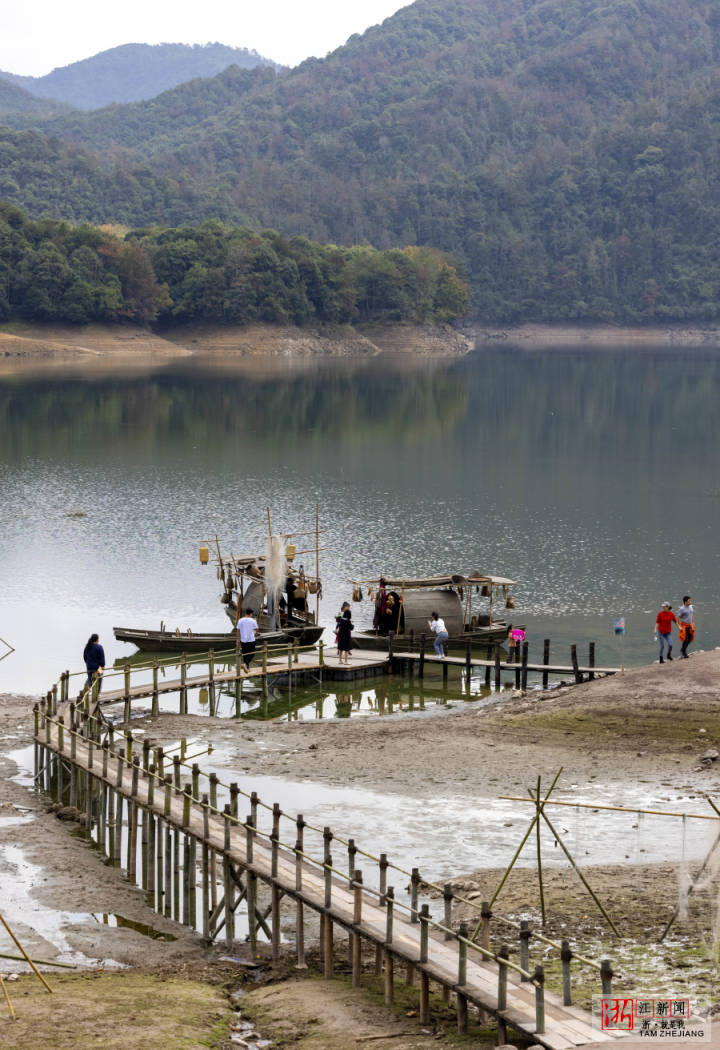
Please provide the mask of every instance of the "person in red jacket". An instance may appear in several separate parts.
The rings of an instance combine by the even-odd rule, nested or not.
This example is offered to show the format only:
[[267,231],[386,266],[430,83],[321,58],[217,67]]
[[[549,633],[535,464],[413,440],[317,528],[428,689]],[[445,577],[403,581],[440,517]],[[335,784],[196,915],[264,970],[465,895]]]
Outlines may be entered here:
[[670,602],[663,602],[662,607],[656,618],[655,631],[655,639],[659,641],[659,662],[664,664],[664,648],[667,644],[667,659],[672,662],[672,623],[678,624]]

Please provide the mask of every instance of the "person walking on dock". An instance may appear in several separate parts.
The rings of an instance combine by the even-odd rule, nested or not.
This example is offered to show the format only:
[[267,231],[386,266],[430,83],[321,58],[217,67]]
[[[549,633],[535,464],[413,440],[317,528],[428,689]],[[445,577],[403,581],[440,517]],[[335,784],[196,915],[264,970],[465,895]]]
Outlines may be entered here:
[[238,620],[237,626],[238,638],[241,646],[243,658],[243,669],[245,673],[249,673],[250,664],[253,658],[256,646],[255,641],[255,635],[258,629],[258,624],[253,615],[253,609],[247,608],[243,617]]
[[691,596],[687,595],[683,597],[683,603],[678,611],[679,635],[681,643],[681,658],[688,659],[687,647],[693,642],[695,636],[694,619],[694,610]]
[[434,647],[436,654],[440,657],[445,657],[445,652],[444,646],[449,637],[444,620],[440,618],[437,612],[433,610],[429,624],[431,631],[435,634]]
[[337,637],[337,646],[339,663],[349,664],[352,647],[352,631],[354,628],[351,618],[351,612],[348,607],[339,619]]
[[655,631],[655,639],[659,641],[659,662],[664,664],[664,647],[667,646],[667,659],[672,662],[672,623],[677,624],[677,620],[675,615],[672,611],[672,605],[668,602],[663,602],[662,607],[656,618]]
[[83,654],[83,658],[86,665],[87,673],[86,685],[90,689],[96,679],[97,683],[98,694],[102,685],[102,676],[105,664],[105,655],[103,646],[99,642],[99,634],[93,633],[86,644]]

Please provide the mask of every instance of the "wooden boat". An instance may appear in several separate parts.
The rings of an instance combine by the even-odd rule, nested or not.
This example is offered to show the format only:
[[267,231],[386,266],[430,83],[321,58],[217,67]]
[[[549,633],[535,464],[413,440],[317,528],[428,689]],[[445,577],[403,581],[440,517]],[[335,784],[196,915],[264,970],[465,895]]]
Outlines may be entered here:
[[[236,648],[236,632],[233,630],[226,633],[201,633],[175,631],[134,629],[115,627],[114,632],[115,638],[120,641],[135,645],[139,650],[150,652],[194,653],[210,651],[225,652]],[[275,632],[258,632],[256,639],[258,645],[285,645],[296,638],[301,645],[314,643],[302,640],[302,630],[291,629]],[[317,628],[318,633],[316,640],[322,632],[322,628]]]
[[[448,633],[447,650],[464,651],[469,643],[473,648],[502,643],[507,639],[510,626],[504,618],[493,618],[493,605],[501,595],[507,607],[515,607],[509,592],[515,582],[507,578],[474,572],[463,574],[438,575],[421,578],[384,578],[387,597],[392,595],[394,602],[392,613],[380,623],[377,605],[380,580],[353,581],[356,599],[363,587],[368,588],[367,595],[376,605],[373,629],[352,632],[353,646],[360,649],[387,649],[391,632],[393,636],[393,647],[396,651],[412,645],[417,649],[424,633],[428,652],[432,649],[434,638],[429,623],[432,611],[444,620]],[[484,612],[479,606],[481,599],[489,599],[489,608]]]

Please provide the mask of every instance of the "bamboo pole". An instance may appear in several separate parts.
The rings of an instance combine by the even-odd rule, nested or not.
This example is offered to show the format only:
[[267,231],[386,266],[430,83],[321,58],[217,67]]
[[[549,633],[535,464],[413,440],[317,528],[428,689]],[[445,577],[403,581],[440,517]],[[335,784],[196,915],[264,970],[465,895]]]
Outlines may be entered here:
[[3,915],[0,912],[0,920],[13,941],[27,963],[28,963],[35,974],[45,987],[51,994],[52,989],[37,968],[9,926]]
[[[716,817],[708,814],[684,813],[672,811],[665,811],[617,806],[575,802],[563,800],[543,800],[543,806],[565,806],[575,808],[584,808],[594,810],[599,810],[623,812],[635,814],[668,816],[673,817],[683,817],[717,821],[720,816],[720,809]],[[529,797],[497,796],[499,800],[507,800],[535,804],[534,796]],[[708,798],[709,805],[714,805]]]
[[539,889],[542,921],[543,928],[546,923],[546,916],[542,870],[541,843],[540,807],[541,785],[541,778],[538,774],[537,783],[536,805],[537,804],[535,823],[536,831],[536,841]]
[[0,986],[2,989],[6,1002],[11,1020],[16,1020],[16,1015],[6,987],[5,982],[1,974],[0,976]]

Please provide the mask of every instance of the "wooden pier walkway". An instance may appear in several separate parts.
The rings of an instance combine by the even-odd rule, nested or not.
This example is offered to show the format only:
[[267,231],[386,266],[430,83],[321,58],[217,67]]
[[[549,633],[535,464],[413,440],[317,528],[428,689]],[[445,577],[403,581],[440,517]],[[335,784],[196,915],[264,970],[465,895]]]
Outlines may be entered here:
[[[245,680],[259,682],[266,697],[272,679],[285,678],[291,685],[315,681],[351,681],[400,670],[423,678],[427,666],[441,667],[444,682],[451,667],[460,670],[469,682],[473,672],[484,671],[485,685],[489,687],[493,676],[495,689],[500,689],[504,675],[513,674],[516,688],[526,690],[529,673],[541,675],[543,688],[547,688],[549,676],[571,677],[576,682],[617,673],[621,668],[596,666],[594,660],[594,645],[590,646],[590,661],[586,664],[579,664],[575,645],[571,647],[572,664],[550,664],[547,642],[543,662],[529,662],[527,642],[523,647],[521,659],[502,659],[500,646],[489,647],[487,658],[473,656],[469,647],[464,655],[437,656],[431,649],[428,653],[424,637],[417,649],[395,650],[390,639],[389,651],[354,649],[349,664],[340,664],[337,653],[322,646],[305,648],[289,645],[279,650],[260,648],[247,674],[242,669],[239,650],[190,656],[183,654],[176,659],[137,665],[125,664],[121,672],[107,672],[103,680],[104,689],[97,698],[101,707],[123,702],[125,707],[124,719],[129,722],[132,700],[153,698],[153,714],[158,714],[158,699],[161,694],[179,693],[179,711],[186,714],[188,690],[235,684],[238,689]],[[180,668],[179,677],[162,678],[159,671],[165,666]],[[61,679],[61,702],[69,698],[68,672]],[[131,678],[139,672],[145,676],[152,672],[152,680],[133,685]],[[107,689],[112,676],[123,678],[123,688]],[[188,669],[198,664],[207,666],[201,674],[188,674]],[[219,670],[218,664],[235,666],[229,670]]]
[[[355,867],[357,849],[348,841],[350,865],[346,874],[334,866],[330,851],[334,835],[325,828],[323,858],[311,857],[305,846],[305,821],[299,815],[294,822],[295,844],[280,840],[280,806],[272,806],[272,831],[259,828],[257,795],[250,795],[250,812],[244,820],[238,816],[238,787],[231,785],[230,801],[221,812],[217,800],[217,776],[209,775],[210,794],[199,794],[199,767],[193,766],[192,784],[180,785],[180,757],[173,758],[173,775],[167,772],[162,749],[143,744],[142,764],[129,732],[117,750],[112,735],[100,743],[101,721],[89,712],[89,696],[82,711],[66,699],[58,707],[52,692],[35,709],[35,779],[86,813],[86,834],[97,824],[98,842],[116,864],[123,848],[123,806],[127,814],[127,868],[130,879],[136,880],[140,852],[141,883],[152,906],[190,925],[201,927],[204,938],[212,940],[224,929],[228,949],[233,947],[236,911],[242,901],[247,905],[249,946],[255,951],[260,930],[267,934],[274,960],[280,955],[280,901],[293,901],[298,965],[304,967],[307,912],[319,915],[324,976],[332,977],[336,948],[334,930],[348,934],[353,986],[362,984],[362,943],[374,949],[375,974],[384,974],[385,1001],[393,1004],[396,965],[408,967],[408,983],[419,977],[420,1022],[430,1021],[430,981],[438,982],[446,1002],[455,997],[459,1032],[467,1032],[469,1003],[497,1017],[499,1042],[506,1042],[508,1025],[550,1050],[562,1050],[615,1038],[594,1028],[590,1013],[572,1004],[569,946],[563,941],[563,997],[546,990],[543,966],[529,967],[526,941],[521,931],[521,965],[510,959],[505,945],[495,952],[489,947],[489,911],[480,944],[469,938],[465,925],[454,931],[451,925],[452,892],[446,886],[443,921],[431,917],[429,905],[416,906],[420,876],[413,870],[413,894],[409,906],[396,899],[393,887],[387,885],[387,870],[393,868],[381,854],[379,891],[364,885],[362,872]],[[603,995],[611,995],[610,964],[575,957],[600,969]],[[270,895],[270,905],[264,910],[258,894],[261,887]],[[199,909],[197,871],[201,872]]]

